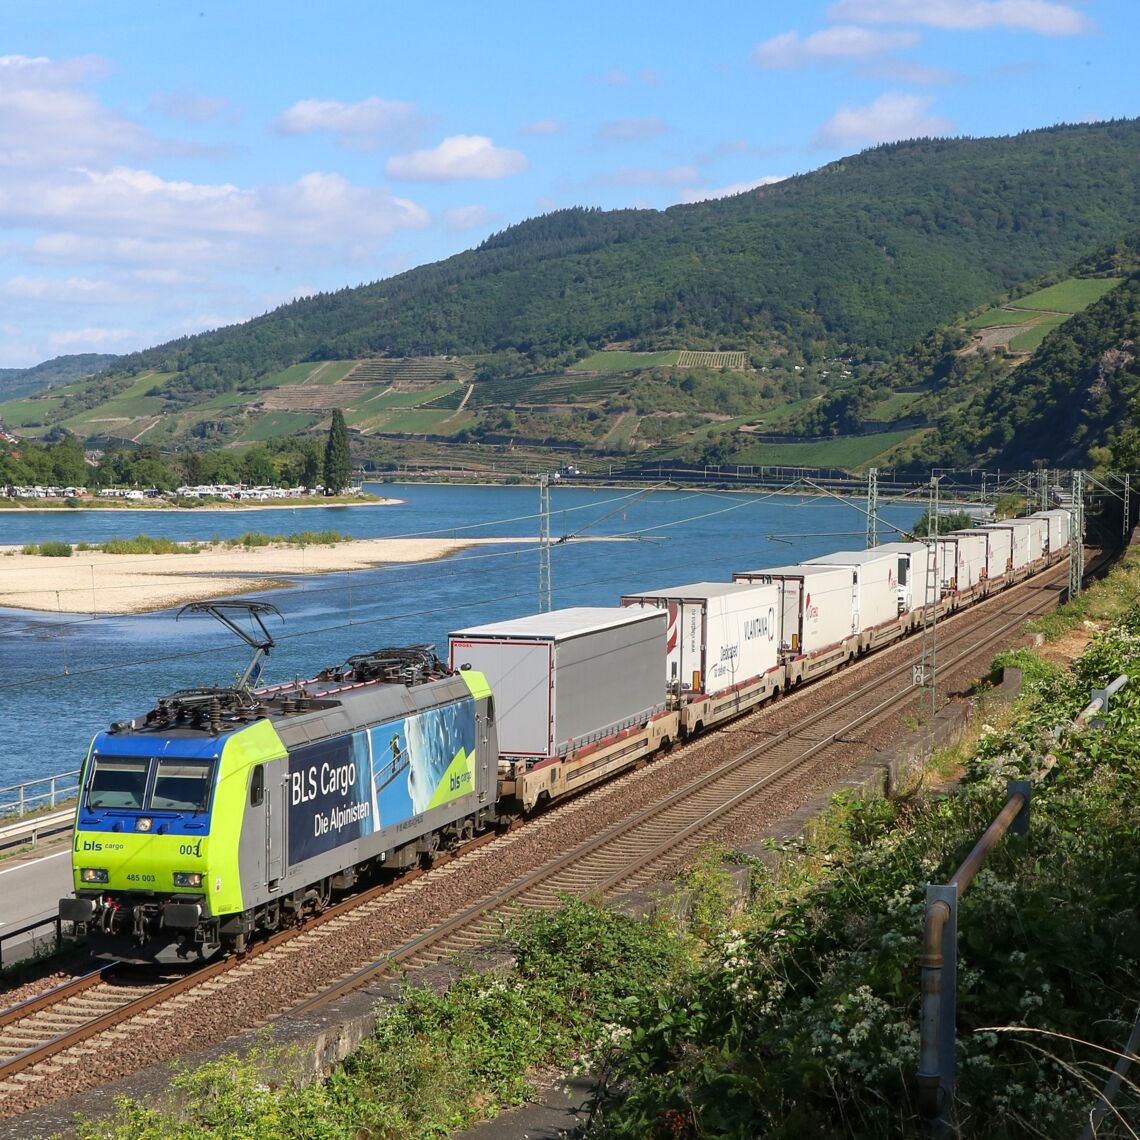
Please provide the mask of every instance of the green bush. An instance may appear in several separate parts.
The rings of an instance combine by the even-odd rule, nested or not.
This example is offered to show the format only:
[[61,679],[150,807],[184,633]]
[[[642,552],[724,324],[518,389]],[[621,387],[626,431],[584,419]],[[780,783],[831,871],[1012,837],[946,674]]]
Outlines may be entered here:
[[[1075,1136],[1132,1024],[1140,928],[1135,901],[1140,875],[1140,819],[1134,790],[1140,777],[1140,692],[1125,690],[1112,704],[1105,731],[1054,734],[1085,705],[1091,688],[1140,669],[1140,612],[1094,642],[1072,674],[1010,655],[1026,672],[1026,687],[1005,728],[985,727],[958,794],[893,804],[844,801],[826,853],[803,843],[788,859],[817,862],[814,879],[749,911],[743,933],[726,932],[719,950],[685,984],[642,1012],[629,1039],[614,1054],[590,1135],[598,1138],[685,1137],[908,1137],[922,1132],[913,1101],[918,1048],[920,938],[926,882],[946,882],[1006,800],[1006,782],[1036,772],[1046,750],[1058,756],[1049,778],[1034,786],[1030,828],[1025,836],[1006,835],[960,900],[956,1104],[962,1137]],[[1117,1105],[1126,1116],[1137,1108],[1134,1088]]]
[[309,545],[333,545],[339,543],[352,541],[351,536],[332,530],[327,530],[316,532],[307,530],[287,535],[274,536],[259,532],[248,532],[238,537],[225,540],[225,546],[233,548],[241,546],[248,549],[264,547],[276,543],[303,547]]
[[201,547],[196,543],[183,544],[164,537],[154,537],[143,534],[139,534],[133,538],[127,539],[117,537],[97,545],[97,549],[105,553],[116,555],[153,554],[197,554]]
[[529,915],[508,929],[519,965],[511,974],[464,974],[444,993],[410,984],[374,1033],[327,1082],[300,1089],[281,1083],[288,1059],[258,1050],[243,1059],[230,1056],[175,1078],[175,1091],[183,1109],[179,1121],[124,1098],[110,1121],[80,1123],[74,1131],[84,1140],[142,1140],[210,1134],[260,1140],[319,1137],[323,1140],[436,1140],[528,1096],[527,1075],[536,1068],[562,1065],[579,1050],[608,1049],[633,1011],[656,1002],[660,989],[679,974],[686,959],[685,943],[666,926],[617,915],[605,908],[574,901],[560,910]]
[[48,557],[72,557],[73,549],[69,543],[58,541],[47,541],[40,544],[27,544],[22,547],[22,553],[29,555],[36,555]]

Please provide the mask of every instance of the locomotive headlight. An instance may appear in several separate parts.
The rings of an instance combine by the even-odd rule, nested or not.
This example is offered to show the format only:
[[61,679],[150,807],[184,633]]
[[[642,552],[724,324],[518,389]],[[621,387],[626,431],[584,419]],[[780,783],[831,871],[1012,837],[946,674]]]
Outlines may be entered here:
[[203,880],[203,876],[201,872],[173,872],[173,879],[175,887],[201,887]]
[[80,878],[82,882],[88,883],[105,884],[109,882],[109,873],[106,869],[94,868],[82,868],[80,871]]
[[136,830],[139,832],[147,832],[151,831],[153,822],[151,818],[147,817],[141,817],[136,820]]

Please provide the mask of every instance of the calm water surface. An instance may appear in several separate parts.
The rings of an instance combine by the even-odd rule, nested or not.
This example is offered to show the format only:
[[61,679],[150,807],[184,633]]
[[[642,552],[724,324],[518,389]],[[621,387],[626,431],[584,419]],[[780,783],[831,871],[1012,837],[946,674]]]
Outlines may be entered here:
[[[176,609],[129,617],[57,616],[0,608],[0,786],[77,767],[92,736],[112,721],[143,713],[160,696],[193,686],[232,684],[248,662],[249,650],[206,616],[175,621]],[[572,542],[552,547],[553,605],[616,605],[621,594],[702,581],[727,581],[735,571],[788,563],[835,550],[863,548],[863,501],[691,491],[656,492],[636,498],[633,491],[553,487],[551,535],[625,536],[626,542]],[[388,645],[434,642],[445,658],[447,634],[458,628],[537,612],[538,555],[534,541],[465,550],[437,562],[297,579],[292,588],[247,595],[275,603],[285,618],[269,627],[278,641],[262,678],[267,684],[307,675],[355,654]],[[383,486],[369,489],[404,500],[396,505],[196,513],[57,511],[0,514],[0,544],[19,544],[56,539],[77,543],[145,533],[184,540],[234,537],[252,529],[276,535],[332,528],[355,538],[501,536],[530,538],[538,532],[538,491],[533,487]],[[923,503],[882,505],[880,519],[907,528],[922,513]],[[894,535],[881,522],[881,542]]]

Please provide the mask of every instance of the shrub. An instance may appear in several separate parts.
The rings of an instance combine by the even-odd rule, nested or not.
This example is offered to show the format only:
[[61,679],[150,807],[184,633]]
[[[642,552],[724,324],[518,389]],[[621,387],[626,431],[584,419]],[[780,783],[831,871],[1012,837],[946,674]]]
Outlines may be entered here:
[[116,537],[98,545],[98,549],[109,554],[120,555],[143,554],[191,554],[198,553],[200,548],[198,543],[182,544],[165,537],[154,537],[139,533],[135,538],[125,539]]
[[22,547],[22,553],[29,555],[35,555],[49,557],[70,557],[73,553],[73,548],[69,543],[58,541],[47,541],[41,544],[27,544]]

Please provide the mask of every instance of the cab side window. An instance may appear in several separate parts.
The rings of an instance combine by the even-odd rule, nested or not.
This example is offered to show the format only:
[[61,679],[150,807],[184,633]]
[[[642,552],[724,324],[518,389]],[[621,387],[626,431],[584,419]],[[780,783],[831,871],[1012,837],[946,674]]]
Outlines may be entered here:
[[264,800],[264,771],[262,765],[257,765],[254,769],[252,774],[250,786],[250,806],[255,807],[261,805]]

